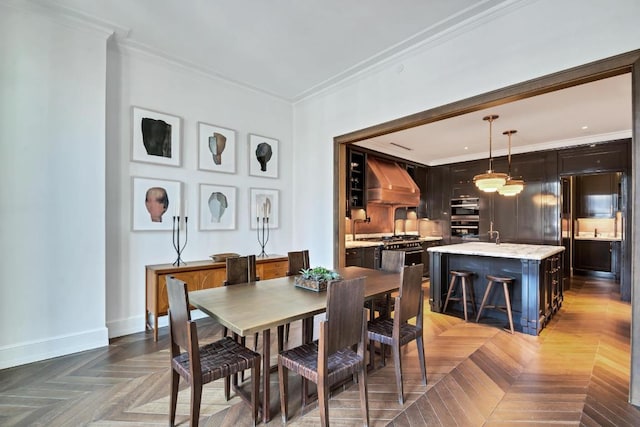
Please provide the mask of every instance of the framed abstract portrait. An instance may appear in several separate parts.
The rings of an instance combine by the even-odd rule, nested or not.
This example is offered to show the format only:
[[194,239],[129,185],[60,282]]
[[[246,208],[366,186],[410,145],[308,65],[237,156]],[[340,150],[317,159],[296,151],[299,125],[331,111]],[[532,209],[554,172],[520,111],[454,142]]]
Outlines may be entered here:
[[236,187],[225,186],[209,184],[200,184],[199,193],[199,230],[232,230],[236,229],[237,191]]
[[249,134],[249,175],[271,178],[278,178],[279,148],[279,141],[274,139],[253,134]]
[[236,130],[229,129],[201,122],[198,122],[198,152],[199,158],[198,169],[203,170],[227,173],[236,173]]
[[182,216],[181,204],[182,190],[182,183],[178,181],[166,180],[152,178],[132,177],[132,230],[137,231],[171,231],[173,227],[173,216]]
[[266,223],[270,229],[279,227],[279,191],[275,189],[250,188],[250,220],[251,228],[254,229],[258,228],[258,224]]
[[181,162],[180,156],[181,150],[181,118],[173,115],[140,108],[134,106],[132,109],[132,161],[153,163],[170,166],[180,166]]

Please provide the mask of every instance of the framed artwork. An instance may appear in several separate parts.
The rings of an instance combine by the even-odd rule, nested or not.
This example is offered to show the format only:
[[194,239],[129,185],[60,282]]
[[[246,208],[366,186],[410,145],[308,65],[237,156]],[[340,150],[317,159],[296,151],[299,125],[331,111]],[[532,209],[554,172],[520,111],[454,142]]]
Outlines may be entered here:
[[[132,230],[137,231],[152,231],[167,230],[171,231],[173,227],[173,216],[181,216],[181,197],[182,183],[178,181],[156,179],[154,178],[132,177]],[[184,215],[189,215],[185,211]]]
[[236,131],[201,122],[198,122],[198,139],[199,169],[217,172],[232,173],[236,173]]
[[200,204],[199,211],[199,230],[234,230],[236,226],[235,220],[236,216],[237,200],[236,195],[237,191],[236,187],[207,184],[200,184],[199,197]]
[[278,178],[279,142],[278,140],[253,134],[249,134],[249,175],[273,178]]
[[132,161],[153,163],[170,166],[180,166],[181,140],[181,118],[171,115],[137,107],[132,107]]
[[250,188],[250,223],[252,229],[258,229],[258,220],[261,225],[263,221],[268,224],[268,228],[279,228],[279,191],[274,189],[270,189]]

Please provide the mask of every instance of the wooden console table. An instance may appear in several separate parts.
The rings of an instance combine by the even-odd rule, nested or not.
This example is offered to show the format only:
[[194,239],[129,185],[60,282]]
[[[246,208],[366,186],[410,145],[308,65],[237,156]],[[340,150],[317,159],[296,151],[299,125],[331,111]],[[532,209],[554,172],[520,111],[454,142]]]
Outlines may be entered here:
[[[146,275],[146,309],[145,314],[146,328],[153,330],[154,341],[158,340],[158,317],[168,314],[168,298],[166,288],[166,276],[172,276],[187,283],[189,291],[211,288],[222,286],[226,276],[226,262],[214,262],[210,260],[190,261],[178,267],[172,264],[145,265]],[[256,273],[260,279],[268,279],[285,276],[288,268],[288,256],[276,255],[270,255],[264,258],[256,258]]]

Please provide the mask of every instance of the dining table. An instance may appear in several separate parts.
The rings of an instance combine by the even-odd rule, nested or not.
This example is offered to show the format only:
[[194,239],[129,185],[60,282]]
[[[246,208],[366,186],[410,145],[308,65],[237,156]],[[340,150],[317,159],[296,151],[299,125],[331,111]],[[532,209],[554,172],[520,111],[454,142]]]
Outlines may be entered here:
[[[263,422],[270,422],[270,371],[271,345],[270,329],[280,327],[296,320],[304,320],[326,311],[326,292],[319,292],[295,286],[295,275],[277,278],[188,292],[190,304],[199,309],[234,333],[242,337],[250,336],[257,332],[262,332],[263,341],[262,352],[263,393],[262,398]],[[354,266],[333,269],[345,280],[361,277],[365,277],[365,301],[399,289],[401,281],[401,273],[390,272]]]

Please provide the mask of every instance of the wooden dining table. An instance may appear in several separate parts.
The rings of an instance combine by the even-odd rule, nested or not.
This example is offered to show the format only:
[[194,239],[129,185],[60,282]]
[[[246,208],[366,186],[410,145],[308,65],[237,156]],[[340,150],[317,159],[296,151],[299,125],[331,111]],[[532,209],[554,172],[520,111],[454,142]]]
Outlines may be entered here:
[[[263,332],[262,362],[263,383],[262,410],[264,422],[270,422],[270,342],[270,329],[298,320],[307,319],[326,310],[326,292],[317,292],[294,286],[294,276],[284,277],[222,287],[213,288],[189,292],[190,303],[233,332],[243,337],[250,336],[257,332]],[[334,270],[344,279],[351,279],[365,276],[365,301],[399,289],[401,278],[399,273],[350,266]]]

